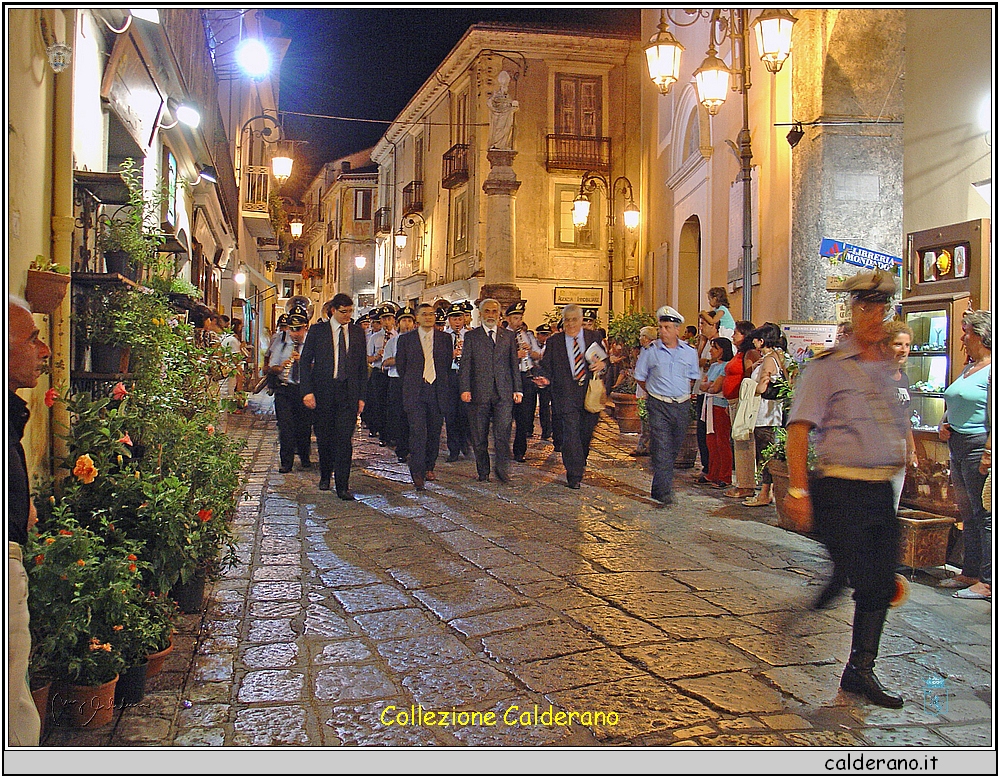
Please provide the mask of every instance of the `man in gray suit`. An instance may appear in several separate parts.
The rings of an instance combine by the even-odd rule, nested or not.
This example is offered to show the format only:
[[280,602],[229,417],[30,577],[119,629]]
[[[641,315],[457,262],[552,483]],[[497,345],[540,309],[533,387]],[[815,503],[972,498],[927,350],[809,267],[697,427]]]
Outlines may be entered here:
[[520,403],[523,397],[516,340],[514,333],[499,326],[500,304],[496,299],[486,298],[480,305],[481,326],[470,331],[465,337],[459,373],[460,399],[470,405],[470,424],[479,481],[489,481],[490,465],[488,442],[489,427],[492,419],[494,447],[494,473],[503,484],[509,482],[510,443],[513,403]]

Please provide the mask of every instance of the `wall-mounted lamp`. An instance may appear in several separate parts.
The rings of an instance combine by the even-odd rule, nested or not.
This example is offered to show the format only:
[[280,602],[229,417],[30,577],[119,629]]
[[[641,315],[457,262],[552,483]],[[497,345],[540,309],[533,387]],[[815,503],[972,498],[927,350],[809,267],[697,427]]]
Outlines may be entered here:
[[194,181],[188,181],[189,186],[197,186],[202,180],[212,184],[218,184],[218,175],[215,168],[210,166],[198,167],[198,174]]
[[295,219],[289,222],[289,230],[293,239],[299,239],[302,235],[304,226],[302,221],[298,219]]
[[271,56],[266,46],[258,38],[248,38],[241,43],[236,52],[236,61],[245,74],[255,80],[260,80],[268,74],[271,66]]
[[153,24],[160,24],[158,9],[154,8],[130,8],[123,27],[119,28],[114,27],[101,16],[102,20],[111,31],[117,34],[121,34],[127,31],[131,25],[133,18],[137,18]]
[[171,129],[179,123],[181,123],[193,129],[197,128],[200,124],[201,117],[200,113],[196,107],[190,103],[186,102],[181,102],[172,97],[167,99],[167,109],[174,117],[174,121],[169,124],[160,123],[159,128],[164,130]]
[[247,277],[244,271],[240,268],[233,276],[233,282],[238,285],[243,285],[246,281]]
[[411,228],[416,225],[418,218],[421,223],[425,223],[423,218],[419,212],[403,217],[400,223],[400,227],[394,235],[394,242],[397,249],[401,250],[405,249],[407,242],[407,235],[403,227]]
[[791,148],[795,148],[804,136],[804,131],[801,122],[797,122],[785,137]]
[[359,269],[364,269],[367,264],[367,258],[361,255],[355,256],[355,266]]

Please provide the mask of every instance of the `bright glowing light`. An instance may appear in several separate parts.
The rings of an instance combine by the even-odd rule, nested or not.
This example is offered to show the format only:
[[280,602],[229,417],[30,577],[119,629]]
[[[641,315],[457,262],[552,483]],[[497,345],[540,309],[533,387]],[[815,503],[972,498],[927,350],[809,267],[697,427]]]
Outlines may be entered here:
[[273,176],[280,182],[287,180],[291,175],[293,164],[293,158],[284,156],[274,156],[271,161]]
[[631,230],[635,230],[638,226],[640,219],[640,212],[634,201],[629,201],[624,209],[623,218],[624,223],[627,229]]
[[395,234],[394,239],[395,244],[396,248],[400,250],[405,249],[407,242],[407,236],[401,227]]
[[716,115],[719,109],[724,102],[729,91],[729,81],[731,72],[724,62],[715,55],[715,49],[711,48],[700,68],[696,70],[694,74],[699,100],[712,115]]
[[271,57],[269,51],[259,39],[253,38],[248,38],[237,48],[236,59],[241,69],[251,78],[260,79],[267,75],[271,66]]
[[787,10],[770,8],[763,11],[751,25],[755,31],[759,55],[768,71],[772,73],[779,72],[791,49],[792,28],[797,20]]
[[238,285],[243,285],[246,281],[246,274],[241,270],[234,274],[233,279],[234,283]]
[[586,225],[588,220],[591,204],[589,199],[585,196],[581,194],[574,200],[573,207],[573,223],[575,227],[582,227]]
[[355,257],[355,264],[358,269],[363,269],[366,267],[367,261],[366,257],[360,255]]
[[184,103],[177,106],[175,113],[176,119],[182,123],[192,128],[198,128],[201,119],[200,112],[190,104]]
[[978,114],[978,124],[981,132],[986,133],[991,130],[991,102],[988,96],[981,102]]
[[300,238],[303,232],[303,222],[297,220],[289,222],[289,228],[291,236],[296,239]]

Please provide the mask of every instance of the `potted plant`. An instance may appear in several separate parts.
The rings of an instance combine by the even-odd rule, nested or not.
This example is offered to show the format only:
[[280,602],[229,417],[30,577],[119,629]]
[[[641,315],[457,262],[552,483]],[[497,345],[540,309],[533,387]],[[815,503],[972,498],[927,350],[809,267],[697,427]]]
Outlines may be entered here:
[[608,338],[612,351],[620,355],[620,375],[610,393],[615,409],[614,414],[621,433],[635,433],[641,431],[641,422],[638,411],[635,387],[634,371],[637,357],[633,350],[639,345],[639,334],[642,327],[656,325],[655,318],[648,312],[642,310],[626,312],[618,315],[611,314],[608,329]]
[[160,221],[163,205],[169,194],[165,182],[148,191],[143,187],[142,172],[133,159],[129,158],[120,163],[119,171],[129,193],[128,202],[116,210],[113,215],[102,215],[99,220],[98,246],[104,255],[107,273],[119,273],[135,281],[142,269],[149,269],[155,275],[166,276],[173,273],[172,259],[161,258],[159,250],[166,240]]
[[65,296],[70,280],[70,270],[66,267],[53,262],[43,255],[37,255],[29,266],[25,291],[25,297],[31,306],[33,312],[41,314],[50,314],[55,311]]
[[146,679],[151,678],[160,672],[167,657],[173,650],[173,636],[179,612],[176,602],[165,593],[159,593],[150,591],[146,598],[144,606],[150,617],[152,624],[151,636],[153,649],[146,657]]

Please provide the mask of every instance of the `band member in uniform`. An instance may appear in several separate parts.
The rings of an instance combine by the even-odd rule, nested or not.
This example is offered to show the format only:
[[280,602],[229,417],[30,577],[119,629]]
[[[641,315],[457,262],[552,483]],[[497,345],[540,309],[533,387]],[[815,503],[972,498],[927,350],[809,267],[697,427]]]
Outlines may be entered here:
[[372,409],[367,402],[367,396],[372,374],[370,363],[367,358],[370,353],[368,349],[374,336],[381,332],[380,307],[375,307],[359,318],[363,321],[368,321],[368,327],[365,334],[366,352],[366,364],[368,368],[368,377],[366,381],[366,405],[361,414],[361,422],[369,431],[369,437],[375,437],[378,433],[377,423],[372,418]]
[[[902,708],[904,699],[887,691],[873,672],[888,607],[895,597],[900,532],[891,480],[907,461],[907,434],[909,424],[905,407],[899,404],[886,349],[882,348],[884,318],[891,310],[889,302],[897,290],[894,277],[883,270],[859,272],[844,283],[851,296],[852,334],[809,362],[798,379],[788,425],[787,454],[790,483],[784,508],[803,531],[813,526],[827,547],[836,570],[842,571],[854,588],[855,606],[851,652],[839,686],[882,707]],[[819,463],[811,478],[807,466],[807,451],[812,430]]]
[[410,432],[409,468],[414,485],[419,492],[425,489],[425,480],[436,481],[434,470],[438,453],[444,408],[448,400],[447,379],[453,357],[451,339],[444,333],[436,330],[434,308],[429,302],[418,305],[417,318],[418,328],[399,337],[396,354],[396,366],[401,376],[403,402]]
[[294,456],[298,453],[303,469],[311,469],[311,441],[313,412],[303,404],[300,388],[300,354],[309,326],[309,320],[306,308],[297,306],[284,315],[287,329],[286,337],[276,342],[270,354],[268,366],[274,389],[274,402],[279,434],[279,472],[286,473],[293,471]]
[[353,312],[353,302],[350,296],[339,292],[326,307],[330,320],[312,325],[308,333],[300,357],[300,384],[304,405],[315,412],[314,420],[319,456],[320,479],[319,490],[330,490],[330,475],[334,474],[337,496],[345,500],[354,500],[348,489],[352,457],[352,438],[359,414],[364,408],[364,392],[367,375],[364,332],[358,324],[350,324]]
[[467,455],[471,450],[471,438],[467,405],[461,401],[458,375],[464,340],[467,331],[465,327],[465,309],[461,302],[453,302],[447,310],[448,324],[443,331],[452,339],[454,359],[448,375],[449,403],[445,410],[445,424],[449,454],[447,462],[456,462],[461,455]]
[[[396,329],[396,305],[391,302],[385,302],[381,308],[380,313],[380,320],[382,327],[382,345],[381,349],[382,357],[379,361],[377,369],[372,363],[373,375],[376,370],[382,375],[376,382],[376,398],[377,406],[373,411],[379,432],[379,446],[394,445],[395,441],[395,431],[387,427],[388,372],[384,362],[384,353],[387,345],[399,335]],[[367,396],[366,403],[370,403],[373,399]]]
[[684,322],[683,316],[673,308],[665,305],[657,311],[659,339],[641,351],[634,373],[637,383],[647,393],[646,404],[649,419],[651,459],[654,471],[651,488],[651,497],[664,506],[673,504],[673,484],[675,460],[686,435],[691,419],[691,394],[695,383],[700,377],[697,351],[680,338],[680,327]]
[[434,311],[434,327],[436,331],[443,332],[447,324],[446,308],[439,308]]
[[[551,399],[551,391],[549,387],[536,387],[538,399],[538,413],[542,440],[552,440],[553,434]],[[547,324],[543,323],[536,328],[535,333],[540,352],[544,357],[545,345],[551,333],[551,327]]]
[[[385,395],[387,391],[387,379],[382,370],[383,350],[387,336],[390,336],[391,330],[386,328],[386,324],[390,322],[395,325],[394,308],[390,311],[383,305],[374,309],[368,316],[372,317],[373,331],[367,339],[367,363],[370,369],[365,397],[366,406],[364,415],[370,436],[383,436]],[[377,320],[378,328],[373,327]]]
[[597,326],[598,316],[598,309],[595,307],[587,307],[582,309],[583,313],[583,329],[599,333],[602,345],[606,351],[607,332],[602,328]]
[[523,322],[526,305],[526,301],[522,300],[509,305],[506,311],[507,329],[515,335],[523,395],[523,399],[514,409],[515,432],[513,446],[513,457],[515,461],[524,462],[527,448],[527,439],[533,435],[535,411],[538,389],[532,381],[538,360],[542,358],[542,352],[532,333],[526,327]]
[[[386,344],[383,356],[383,366],[387,368],[387,373],[389,382],[387,400],[386,425],[393,435],[397,459],[400,463],[406,462],[409,455],[409,427],[403,405],[403,396],[402,379],[396,364],[396,355],[400,337],[394,337]],[[398,335],[414,330],[415,325],[415,314],[412,307],[404,306],[397,312]]]
[[562,443],[562,459],[566,470],[567,484],[570,489],[579,489],[584,475],[590,444],[599,414],[586,411],[584,405],[589,373],[598,374],[607,363],[603,360],[596,360],[587,365],[586,351],[593,344],[602,344],[599,333],[583,329],[583,315],[579,305],[571,304],[563,308],[563,334],[549,337],[544,355],[538,367],[539,376],[533,381],[541,388],[551,386],[553,423],[561,423]]
[[471,301],[467,300],[461,301],[461,303],[465,316],[465,321],[464,326],[465,330],[470,330],[473,325],[473,317],[474,307]]
[[509,482],[510,439],[513,403],[521,403],[523,395],[514,334],[499,326],[500,304],[496,299],[486,298],[480,304],[481,326],[472,330],[466,335],[459,375],[462,402],[470,404],[470,420],[479,481],[489,481],[490,468],[489,447],[489,429],[492,421],[494,449],[494,473],[503,484]]

